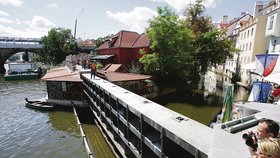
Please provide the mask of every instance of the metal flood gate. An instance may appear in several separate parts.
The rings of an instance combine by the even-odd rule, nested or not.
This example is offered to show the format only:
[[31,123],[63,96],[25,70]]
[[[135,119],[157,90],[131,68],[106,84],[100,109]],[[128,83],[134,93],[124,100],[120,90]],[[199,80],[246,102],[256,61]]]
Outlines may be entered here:
[[[183,134],[188,133],[187,129],[191,131],[194,127],[204,131],[207,128],[190,119],[164,107],[126,90],[102,79],[92,80],[84,74],[82,76],[84,87],[84,92],[86,95],[91,109],[96,118],[101,125],[114,146],[118,151],[120,157],[138,158],[147,157],[151,158],[164,157],[198,157],[196,158],[207,157],[206,151],[207,147],[206,148],[207,143],[195,146],[187,142],[188,137],[196,137],[198,133],[194,131],[193,135]],[[202,132],[203,137],[201,137],[199,141],[208,141],[203,138],[208,136]],[[196,138],[191,138],[190,141],[198,139]]]

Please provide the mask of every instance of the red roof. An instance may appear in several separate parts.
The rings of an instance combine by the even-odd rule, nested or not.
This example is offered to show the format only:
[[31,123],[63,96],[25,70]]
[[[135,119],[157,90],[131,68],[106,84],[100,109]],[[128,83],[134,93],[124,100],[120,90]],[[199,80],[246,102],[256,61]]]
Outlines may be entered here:
[[78,82],[82,82],[81,78],[80,80],[79,72],[71,72],[66,66],[64,67],[54,68],[47,71],[47,72],[42,79],[48,81],[63,81]]
[[112,37],[111,36],[111,40],[109,41],[104,42],[98,49],[116,48],[120,47],[123,48],[141,47],[145,47],[149,46],[149,41],[145,34],[141,34],[140,36],[137,32],[134,32],[122,30]]
[[127,69],[121,64],[107,64],[103,69],[99,70],[98,71],[99,74],[104,78],[104,77],[111,82],[126,81],[131,81],[142,80],[149,79],[152,77],[148,75],[136,74],[124,72],[123,68],[124,69]]
[[221,23],[219,24],[220,28],[222,28],[223,29],[229,26],[231,24],[227,23]]
[[148,38],[146,34],[141,34],[134,44],[133,47],[133,48],[140,47],[148,47],[150,43],[150,40],[149,42]]
[[105,75],[106,78],[111,82],[127,81],[133,81],[142,80],[149,79],[152,77],[148,75],[135,74],[129,73],[112,72],[107,72]]

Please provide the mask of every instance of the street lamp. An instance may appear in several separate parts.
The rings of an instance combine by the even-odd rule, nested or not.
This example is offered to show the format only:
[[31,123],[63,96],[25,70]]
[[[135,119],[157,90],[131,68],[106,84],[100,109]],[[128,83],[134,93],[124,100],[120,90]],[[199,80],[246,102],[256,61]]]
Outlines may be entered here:
[[77,21],[80,16],[84,10],[84,9],[83,7],[80,13],[79,13],[75,20],[75,24],[74,33],[74,40],[76,40],[76,33],[77,25]]

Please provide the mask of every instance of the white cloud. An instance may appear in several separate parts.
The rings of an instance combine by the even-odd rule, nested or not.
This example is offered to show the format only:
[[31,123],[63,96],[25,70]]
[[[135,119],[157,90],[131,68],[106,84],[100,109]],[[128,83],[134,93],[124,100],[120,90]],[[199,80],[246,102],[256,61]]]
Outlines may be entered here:
[[[43,17],[39,16],[33,16],[31,20],[27,21],[23,21],[19,19],[14,20],[16,21],[10,21],[14,24],[20,24],[20,28],[12,27],[11,27],[8,25],[12,23],[1,23],[1,19],[5,19],[4,18],[0,18],[0,36],[16,37],[33,38],[39,38],[45,35],[47,35],[48,31],[53,27],[56,27],[56,25],[49,20]],[[5,20],[8,21],[8,19]]]
[[5,5],[3,6],[11,5],[16,7],[20,7],[23,3],[23,1],[21,0],[0,0],[0,4]]
[[0,23],[5,24],[10,24],[15,23],[13,21],[5,18],[0,18]]
[[[149,1],[156,2],[163,2],[167,3],[167,4],[175,9],[179,12],[183,10],[187,7],[188,4],[195,3],[195,0],[151,0]],[[212,7],[216,7],[216,4],[221,0],[204,0],[203,3],[203,5],[207,8]]]
[[58,3],[53,3],[48,5],[49,7],[58,8],[59,7]]
[[21,30],[10,27],[5,26],[0,24],[0,34],[1,36],[14,37],[32,38],[39,38],[45,35],[47,35],[47,32],[38,30],[34,30],[26,28],[26,29]]
[[32,20],[27,22],[29,25],[31,29],[37,29],[35,30],[40,29],[38,30],[42,29],[46,29],[44,28],[50,29],[48,28],[56,27],[56,25],[49,20],[41,16],[40,16],[34,15],[36,16],[33,16]]
[[114,13],[110,11],[107,11],[107,15],[111,18],[112,18],[122,23],[127,26],[130,31],[135,31],[139,33],[143,33],[145,29],[148,25],[148,20],[154,16],[158,14],[157,13],[149,8],[145,7],[136,7],[130,12],[120,12]]
[[9,16],[9,14],[7,12],[1,11],[0,12],[0,16]]

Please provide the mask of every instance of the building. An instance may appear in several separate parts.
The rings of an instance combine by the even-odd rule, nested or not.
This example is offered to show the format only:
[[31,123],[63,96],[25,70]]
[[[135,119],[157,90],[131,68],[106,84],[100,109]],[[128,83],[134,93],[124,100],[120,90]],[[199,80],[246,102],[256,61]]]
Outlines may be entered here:
[[249,20],[240,28],[240,32],[238,37],[238,41],[236,45],[236,46],[240,51],[235,59],[239,61],[238,62],[241,68],[240,74],[241,76],[241,82],[247,85],[249,85],[252,81],[257,79],[257,76],[253,75],[251,75],[251,69],[244,68],[245,65],[255,61],[255,55],[264,54],[265,54],[266,50],[266,37],[265,39],[266,22],[267,16],[265,15],[260,15],[258,16],[253,18]]
[[89,53],[94,50],[94,49],[96,45],[96,41],[93,39],[88,39],[84,41],[80,40],[77,42],[79,50],[79,52],[82,52]]
[[73,103],[77,106],[87,106],[87,104],[84,98],[83,87],[83,83],[81,79],[80,78],[80,73],[72,68],[75,63],[75,61],[72,62],[68,60],[73,58],[70,57],[72,56],[68,56],[66,62],[66,66],[51,69],[47,71],[47,72],[42,79],[46,81],[48,97],[47,98],[47,102],[52,103],[57,105],[72,106],[72,102]]
[[[258,76],[254,75],[255,68],[252,68],[252,65],[254,65],[255,55],[264,54],[279,54],[280,50],[280,30],[279,23],[280,25],[279,6],[279,0],[272,0],[270,1],[256,1],[254,8],[254,15],[249,17],[243,16],[238,19],[234,19],[227,28],[227,38],[231,39],[236,48],[240,50],[233,58],[226,60],[225,69],[225,73],[230,79],[234,73],[240,74],[242,85],[249,85],[250,83],[258,78]],[[244,13],[240,15],[248,15]]]
[[267,38],[267,50],[268,54],[280,54],[280,0],[272,0],[269,4],[264,7],[260,12],[263,14],[267,15],[267,19],[265,35]]
[[[109,60],[113,61],[110,63],[121,64],[127,67],[128,66],[133,62],[138,62],[139,58],[143,55],[139,53],[142,48],[145,52],[150,52],[149,45],[150,43],[146,35],[147,34],[139,34],[136,32],[134,32],[122,30],[115,35],[109,40],[105,42],[98,48],[97,49],[97,56],[96,56],[91,59],[100,60]],[[105,57],[103,56],[106,55]]]
[[[235,18],[229,22],[229,25],[225,28],[226,30],[226,34],[225,36],[231,41],[234,46],[236,46],[237,41],[240,31],[241,26],[243,26],[248,20],[252,19],[252,16],[250,14],[243,12],[242,12],[239,18]],[[225,63],[224,67],[223,67],[219,69],[223,69],[224,78],[222,79],[223,81],[223,83],[229,83],[231,82],[230,78],[232,78],[233,74],[237,72],[237,67],[236,65],[238,64],[236,58],[237,60],[237,54],[234,54],[233,58],[228,58]]]
[[151,79],[151,76],[147,75],[137,74],[129,73],[128,71],[123,65],[119,64],[109,64],[102,69],[97,71],[97,76],[98,76],[108,81],[126,89],[130,91],[131,91],[135,92],[139,94],[140,93],[145,92],[145,85],[147,85],[147,83],[146,81]]

